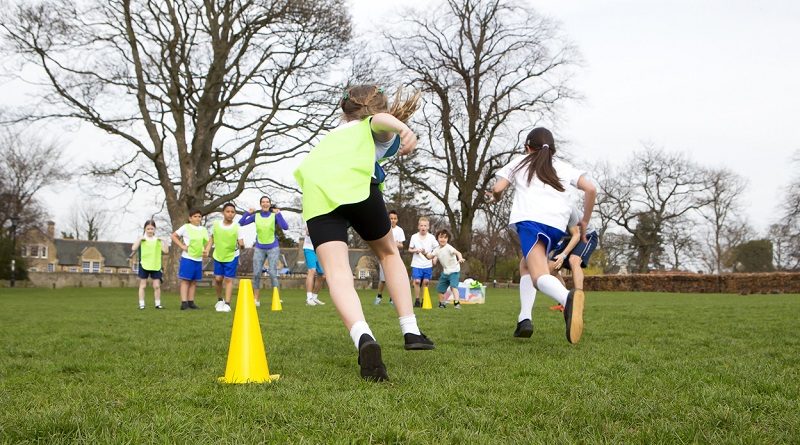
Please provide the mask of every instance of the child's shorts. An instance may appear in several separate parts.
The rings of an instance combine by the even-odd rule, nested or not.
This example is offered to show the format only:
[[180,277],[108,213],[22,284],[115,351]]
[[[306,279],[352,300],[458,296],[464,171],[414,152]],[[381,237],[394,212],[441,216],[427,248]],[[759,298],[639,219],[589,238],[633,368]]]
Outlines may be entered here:
[[202,279],[202,261],[197,261],[193,260],[183,257],[182,256],[180,261],[179,266],[178,278],[182,280],[193,281],[198,281]]
[[537,242],[541,241],[545,243],[546,254],[555,248],[558,241],[566,235],[562,230],[543,224],[531,221],[521,221],[513,225],[519,236],[523,256],[526,257]]
[[304,249],[304,253],[306,264],[307,269],[310,270],[315,269],[318,275],[323,275],[324,273],[322,267],[313,249]]
[[214,276],[222,276],[226,278],[235,278],[237,274],[238,262],[239,257],[237,255],[234,259],[228,262],[221,262],[214,259]]
[[454,273],[447,274],[441,273],[437,287],[437,292],[441,293],[445,293],[448,288],[452,287],[457,289],[460,277],[460,272],[452,272]]
[[369,197],[361,202],[341,205],[327,214],[316,216],[307,221],[308,231],[315,249],[328,241],[337,241],[348,242],[348,228],[352,227],[364,241],[375,241],[387,235],[392,230],[382,193],[377,184],[371,184]]
[[141,279],[145,279],[150,278],[154,280],[158,280],[163,281],[162,275],[163,277],[162,271],[151,271],[143,269],[140,263],[138,271],[138,277]]
[[411,277],[414,280],[423,280],[425,279],[430,280],[432,276],[432,267],[426,268],[421,268],[411,267],[412,272]]
[[[575,248],[571,251],[570,255],[578,255],[581,259],[581,268],[589,267],[588,266],[590,258],[598,244],[598,237],[597,232],[593,231],[587,235],[587,242],[580,241]],[[568,261],[564,261],[563,267],[571,270],[571,266]]]

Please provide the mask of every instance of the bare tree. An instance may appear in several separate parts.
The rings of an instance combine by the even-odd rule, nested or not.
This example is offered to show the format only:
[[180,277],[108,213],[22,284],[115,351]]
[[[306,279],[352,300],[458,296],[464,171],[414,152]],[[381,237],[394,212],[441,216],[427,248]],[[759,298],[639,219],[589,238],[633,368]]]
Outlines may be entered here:
[[645,272],[654,267],[660,267],[659,260],[661,256],[663,232],[665,223],[682,217],[690,212],[701,208],[708,204],[708,198],[702,194],[706,186],[702,170],[682,154],[669,153],[663,150],[645,146],[645,149],[634,154],[630,161],[624,165],[599,172],[597,179],[600,189],[601,198],[596,207],[602,218],[606,218],[632,235],[636,251],[636,272]]
[[[787,270],[800,270],[800,176],[796,176],[785,190],[785,200],[782,206],[781,218],[769,228],[769,236],[772,242],[775,265],[780,269]],[[800,150],[794,154],[794,165],[800,165]]]
[[733,219],[740,208],[739,197],[746,187],[747,181],[739,175],[727,169],[710,169],[704,173],[706,185],[703,200],[707,202],[706,206],[700,208],[700,214],[710,225],[711,243],[711,254],[714,272],[718,274],[722,272],[722,256],[724,251],[731,246],[724,245],[725,231],[729,229]]
[[47,89],[39,108],[22,111],[10,120],[25,121],[64,119],[86,122],[124,142],[128,148],[118,154],[114,163],[93,165],[94,174],[112,177],[135,192],[142,186],[156,186],[163,194],[173,227],[184,223],[191,207],[207,213],[238,196],[244,189],[279,183],[261,167],[299,154],[333,118],[331,87],[320,81],[332,68],[331,62],[343,51],[350,36],[349,16],[343,0],[264,0],[258,1],[202,0],[93,0],[85,1],[47,0],[33,4],[21,3],[2,17],[0,28],[7,47],[43,73],[39,83]]
[[575,96],[565,82],[577,58],[575,49],[560,36],[558,26],[551,20],[536,13],[530,6],[503,0],[450,0],[432,10],[407,16],[395,27],[384,33],[388,46],[384,53],[399,64],[397,71],[410,83],[429,94],[415,123],[422,134],[420,146],[414,155],[397,164],[404,178],[440,203],[454,233],[454,245],[466,252],[470,250],[475,216],[485,206],[483,190],[487,188],[496,171],[509,160],[517,147],[519,129],[552,117],[554,108],[563,101]]
[[24,231],[27,226],[40,225],[42,211],[36,196],[43,189],[69,179],[71,175],[62,158],[62,151],[56,143],[45,141],[38,137],[8,130],[0,136],[0,227],[6,227],[13,216],[17,218],[17,231]]
[[683,217],[672,219],[665,222],[663,228],[663,239],[664,245],[663,254],[667,263],[670,265],[672,270],[684,270],[703,262],[698,259],[700,252],[695,231],[695,225],[690,221],[688,217],[684,216]]
[[82,239],[94,241],[100,240],[110,226],[111,220],[111,216],[108,211],[98,208],[94,203],[86,203],[77,207],[73,207],[71,216],[68,224],[71,231],[69,234],[75,239]]

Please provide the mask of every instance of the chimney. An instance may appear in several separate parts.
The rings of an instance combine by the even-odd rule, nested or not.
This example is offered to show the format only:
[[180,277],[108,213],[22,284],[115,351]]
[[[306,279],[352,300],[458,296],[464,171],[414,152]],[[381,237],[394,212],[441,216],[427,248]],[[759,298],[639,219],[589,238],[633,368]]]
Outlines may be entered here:
[[50,239],[54,239],[55,233],[55,223],[52,221],[47,221],[47,234]]

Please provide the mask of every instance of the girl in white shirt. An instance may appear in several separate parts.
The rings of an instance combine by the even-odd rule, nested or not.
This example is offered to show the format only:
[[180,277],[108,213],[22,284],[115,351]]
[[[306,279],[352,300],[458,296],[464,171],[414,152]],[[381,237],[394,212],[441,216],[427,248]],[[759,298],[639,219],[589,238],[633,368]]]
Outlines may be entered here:
[[583,219],[578,223],[583,237],[592,212],[596,195],[596,188],[583,172],[562,161],[553,159],[556,150],[553,136],[549,130],[541,127],[533,129],[527,136],[525,143],[525,154],[514,159],[497,173],[498,180],[486,197],[491,201],[499,200],[503,192],[509,185],[514,185],[515,191],[509,224],[518,233],[522,249],[523,259],[520,264],[520,294],[521,308],[514,336],[527,338],[532,335],[533,329],[531,313],[537,289],[552,297],[565,307],[566,339],[571,343],[578,343],[583,331],[583,313],[585,296],[582,290],[568,291],[558,279],[549,274],[547,255],[564,235],[563,229],[567,226],[571,209],[568,187],[576,187],[585,193]]

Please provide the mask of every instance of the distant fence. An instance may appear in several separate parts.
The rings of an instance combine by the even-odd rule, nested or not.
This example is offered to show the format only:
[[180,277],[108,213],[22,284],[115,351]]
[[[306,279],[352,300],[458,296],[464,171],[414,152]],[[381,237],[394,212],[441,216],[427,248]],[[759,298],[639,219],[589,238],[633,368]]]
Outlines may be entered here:
[[[715,275],[688,274],[642,274],[586,276],[584,286],[587,291],[631,291],[656,292],[762,294],[800,293],[800,273],[775,272],[773,273],[742,273]],[[126,274],[47,272],[28,272],[30,281],[17,281],[17,287],[37,287],[52,288],[75,287],[138,287],[138,277],[134,274]],[[281,278],[281,288],[296,289],[305,287],[305,280],[303,276],[294,275]],[[357,280],[354,283],[357,289],[369,289],[377,285],[373,280]],[[517,283],[500,282],[496,283],[486,282],[487,288],[517,288]],[[202,287],[212,286],[212,278],[206,277],[198,283]],[[270,288],[270,279],[266,276],[262,281],[262,288]],[[0,287],[8,287],[9,282],[0,280]],[[571,279],[567,276],[566,281],[571,288]],[[238,286],[238,278],[234,284]]]

